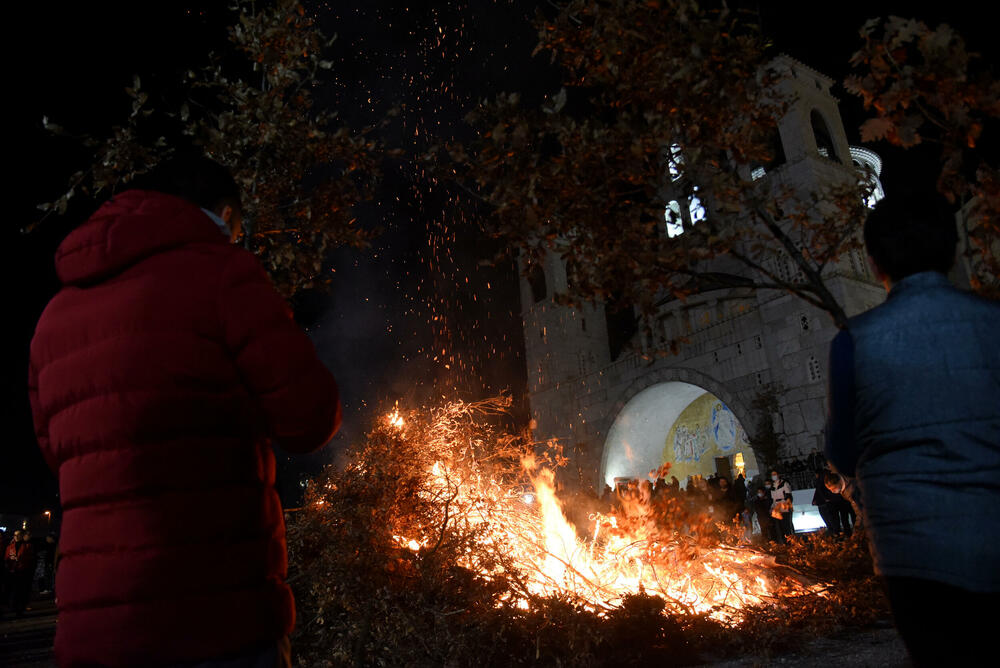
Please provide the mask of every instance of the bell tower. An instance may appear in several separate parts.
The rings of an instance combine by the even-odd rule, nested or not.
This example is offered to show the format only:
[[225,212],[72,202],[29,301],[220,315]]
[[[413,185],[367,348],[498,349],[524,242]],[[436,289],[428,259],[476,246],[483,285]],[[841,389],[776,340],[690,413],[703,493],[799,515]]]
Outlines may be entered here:
[[[544,434],[570,438],[574,428],[575,417],[563,401],[562,391],[582,382],[589,375],[610,363],[604,307],[600,305],[587,305],[577,308],[560,303],[559,295],[567,293],[567,274],[564,262],[555,250],[549,250],[542,260],[532,262],[523,253],[519,259],[521,307],[527,369],[528,391],[530,398],[532,418]],[[576,390],[586,392],[585,386]]]

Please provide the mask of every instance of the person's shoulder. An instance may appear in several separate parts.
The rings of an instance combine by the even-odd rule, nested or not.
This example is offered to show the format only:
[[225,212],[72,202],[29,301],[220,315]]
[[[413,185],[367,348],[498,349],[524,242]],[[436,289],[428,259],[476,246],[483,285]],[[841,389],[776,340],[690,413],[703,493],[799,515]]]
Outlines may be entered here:
[[877,323],[890,315],[891,305],[889,301],[885,301],[849,318],[847,327],[841,331],[838,335],[848,337],[854,332],[862,330]]
[[219,268],[223,276],[223,282],[228,285],[232,285],[250,282],[263,282],[270,285],[271,282],[264,267],[256,255],[243,247],[232,245],[226,245],[224,251],[219,252]]
[[991,318],[1000,319],[1000,301],[983,296],[969,290],[964,290],[950,285],[946,293],[948,299],[963,307],[972,311],[980,313],[986,317]]

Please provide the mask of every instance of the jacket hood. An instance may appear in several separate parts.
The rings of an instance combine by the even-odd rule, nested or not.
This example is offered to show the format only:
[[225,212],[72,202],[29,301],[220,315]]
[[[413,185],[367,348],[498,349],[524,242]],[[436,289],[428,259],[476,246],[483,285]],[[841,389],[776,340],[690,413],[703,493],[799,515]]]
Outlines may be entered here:
[[103,205],[81,226],[69,234],[56,251],[55,264],[59,279],[66,285],[90,283],[119,272],[145,258],[160,252],[194,242],[209,243],[229,243],[214,222],[195,204],[178,197],[152,191],[130,190],[115,196]]

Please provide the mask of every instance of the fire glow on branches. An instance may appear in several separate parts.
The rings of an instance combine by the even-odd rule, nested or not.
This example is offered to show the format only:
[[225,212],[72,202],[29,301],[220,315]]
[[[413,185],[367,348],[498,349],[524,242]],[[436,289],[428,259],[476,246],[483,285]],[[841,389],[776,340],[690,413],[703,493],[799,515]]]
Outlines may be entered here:
[[306,570],[332,548],[336,563],[327,573],[339,582],[319,582],[312,589],[337,588],[340,580],[364,577],[371,592],[383,587],[407,589],[422,586],[430,579],[451,581],[450,587],[481,588],[481,604],[527,610],[547,598],[566,600],[601,615],[614,610],[630,595],[645,594],[663,599],[665,613],[702,615],[726,625],[738,623],[744,610],[784,596],[824,596],[826,586],[776,564],[773,557],[738,540],[739,533],[671,497],[646,502],[626,498],[623,510],[613,515],[598,512],[596,498],[585,528],[569,523],[556,492],[554,468],[566,462],[555,446],[533,444],[526,435],[514,436],[497,427],[510,400],[501,398],[474,403],[452,402],[426,411],[403,414],[397,409],[382,418],[363,443],[353,449],[349,464],[341,470],[332,469],[310,486],[305,506],[289,526],[293,556]]

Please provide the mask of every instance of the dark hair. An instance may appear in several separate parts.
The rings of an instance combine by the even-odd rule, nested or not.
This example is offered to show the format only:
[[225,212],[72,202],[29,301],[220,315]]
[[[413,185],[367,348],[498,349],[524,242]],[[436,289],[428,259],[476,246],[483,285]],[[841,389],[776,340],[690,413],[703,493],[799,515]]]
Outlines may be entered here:
[[841,477],[838,473],[831,471],[826,471],[823,478],[824,485],[836,484],[841,481]]
[[241,203],[240,190],[228,168],[199,153],[191,152],[180,152],[158,164],[150,172],[137,178],[132,185],[136,188],[156,191],[180,197],[206,209],[212,209],[223,201],[239,208]]
[[913,274],[926,271],[948,272],[954,264],[958,235],[953,213],[946,200],[929,187],[907,193],[901,192],[880,201],[869,215],[864,226],[864,239],[867,250],[881,271],[894,282]]

